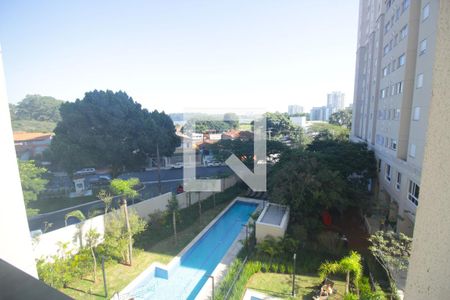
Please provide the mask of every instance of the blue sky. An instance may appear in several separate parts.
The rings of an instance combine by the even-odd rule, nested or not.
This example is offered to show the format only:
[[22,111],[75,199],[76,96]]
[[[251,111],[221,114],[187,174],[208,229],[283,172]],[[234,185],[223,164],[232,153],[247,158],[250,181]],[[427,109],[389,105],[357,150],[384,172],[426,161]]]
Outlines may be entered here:
[[184,108],[239,107],[262,107],[272,110],[287,111],[287,104],[300,104],[308,108],[325,104],[327,91],[340,90],[346,93],[346,104],[352,102],[356,45],[358,0],[237,1],[233,0],[177,1],[46,1],[18,1],[0,1],[0,43],[2,47],[9,101],[15,104],[27,94],[43,94],[70,101],[83,97],[85,92],[95,89],[123,90],[146,107],[171,112],[182,112]]

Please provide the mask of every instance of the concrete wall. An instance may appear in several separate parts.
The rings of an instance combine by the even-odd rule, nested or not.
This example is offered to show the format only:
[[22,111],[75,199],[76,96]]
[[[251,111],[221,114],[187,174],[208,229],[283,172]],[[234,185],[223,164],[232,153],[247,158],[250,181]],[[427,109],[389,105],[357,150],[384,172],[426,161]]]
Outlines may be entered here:
[[167,208],[168,201],[170,200],[172,196],[171,192],[164,194],[155,197],[130,206],[129,207],[135,211],[141,218],[148,220],[150,214],[152,214],[159,211],[165,211]]
[[[78,224],[68,226],[43,234],[33,239],[33,255],[29,256],[38,259],[45,258],[47,259],[54,255],[58,254],[58,250],[62,243],[68,243],[68,249],[76,253],[85,241],[85,234],[91,228],[96,230],[100,235],[100,240],[102,239],[105,231],[104,224],[105,216],[101,215],[87,220]],[[150,214],[166,211],[168,202],[173,194],[169,192],[130,206],[129,209],[134,211],[142,218],[148,220]],[[212,192],[190,192],[191,201],[191,205],[197,203],[199,199],[204,200],[212,195]],[[221,179],[223,189],[226,189],[236,184],[238,180],[234,175],[227,178]],[[188,206],[188,193],[181,193],[176,196],[179,202],[180,209],[184,208]],[[27,236],[29,236],[27,231]]]
[[[1,203],[3,208],[0,211],[0,234],[1,238],[0,251],[0,258],[32,276],[37,278],[37,273],[32,253],[31,237],[30,236],[18,169],[8,105],[2,59],[2,53],[0,48],[0,141],[1,147],[0,164],[2,168],[2,172],[0,172],[0,181],[2,184],[2,192]],[[11,52],[10,55],[15,55]]]
[[285,213],[282,218],[280,225],[275,225],[261,222],[267,210],[270,205],[276,205],[278,204],[269,204],[264,208],[259,217],[256,223],[255,233],[257,242],[260,242],[266,238],[266,237],[271,236],[275,238],[284,237],[288,225],[289,219],[290,211],[288,206]]
[[450,291],[450,286],[448,282],[450,277],[450,241],[449,237],[450,225],[449,213],[450,209],[449,183],[450,179],[450,100],[450,1],[446,0],[436,1],[430,1],[431,5],[439,5],[438,24],[436,34],[435,62],[433,66],[433,73],[432,94],[430,104],[430,113],[433,117],[429,119],[423,165],[420,196],[422,200],[418,206],[415,224],[412,252],[408,274],[405,298],[409,300],[430,299],[449,299]]

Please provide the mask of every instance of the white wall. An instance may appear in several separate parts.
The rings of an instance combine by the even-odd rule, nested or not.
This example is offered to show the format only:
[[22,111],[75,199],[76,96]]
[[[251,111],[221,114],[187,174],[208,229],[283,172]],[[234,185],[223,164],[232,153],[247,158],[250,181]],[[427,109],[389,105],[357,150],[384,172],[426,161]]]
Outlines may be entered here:
[[[41,235],[33,239],[33,251],[34,255],[29,256],[38,259],[45,259],[49,260],[52,256],[57,254],[61,243],[68,243],[68,248],[73,254],[77,252],[80,247],[85,241],[85,235],[88,230],[95,229],[100,235],[100,240],[103,239],[105,229],[104,226],[105,215],[100,215],[75,225],[70,225]],[[151,213],[166,211],[168,202],[173,194],[169,192],[129,206],[129,210],[134,210],[140,217],[148,220]],[[191,205],[197,203],[199,199],[203,200],[214,194],[211,192],[191,192]],[[227,178],[221,179],[223,189],[226,189],[236,184],[238,180],[234,175]],[[187,201],[188,193],[181,193],[176,196],[179,202],[180,209],[187,207],[188,203]],[[83,238],[80,240],[80,232],[82,232]]]
[[0,234],[1,238],[0,253],[0,258],[4,260],[25,272],[37,278],[37,273],[35,263],[33,258],[31,242],[26,214],[18,169],[8,105],[2,59],[1,48],[0,51],[0,146],[0,164],[2,169],[0,173],[0,181],[2,184],[2,190],[0,216]]

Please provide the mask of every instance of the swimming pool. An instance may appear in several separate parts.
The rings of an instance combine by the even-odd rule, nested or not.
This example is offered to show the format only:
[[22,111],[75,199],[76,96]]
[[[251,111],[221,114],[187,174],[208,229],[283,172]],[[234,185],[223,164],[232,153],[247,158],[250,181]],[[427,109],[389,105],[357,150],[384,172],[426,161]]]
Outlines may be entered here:
[[256,210],[258,204],[254,203],[239,201],[235,201],[233,205],[184,253],[178,261],[171,263],[169,268],[166,268],[157,266],[146,275],[139,279],[137,283],[133,284],[133,288],[120,296],[121,299],[189,299],[195,299],[195,298],[211,274],[222,259],[241,231],[243,224],[247,223],[251,214]]

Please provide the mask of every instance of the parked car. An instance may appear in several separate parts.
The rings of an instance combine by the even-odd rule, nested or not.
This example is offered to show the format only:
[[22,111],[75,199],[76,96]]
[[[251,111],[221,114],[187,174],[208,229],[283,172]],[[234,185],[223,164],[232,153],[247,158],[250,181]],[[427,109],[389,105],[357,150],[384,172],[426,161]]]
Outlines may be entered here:
[[91,184],[97,186],[102,186],[109,185],[111,181],[111,178],[109,176],[105,175],[101,175],[91,181]]
[[96,174],[96,169],[94,168],[84,168],[82,169],[77,171],[73,174],[79,176],[92,175]]
[[214,167],[221,166],[221,163],[217,161],[209,161],[207,164],[207,166],[212,166]]
[[183,168],[183,162],[178,162],[174,164],[170,167],[173,169],[178,169]]

